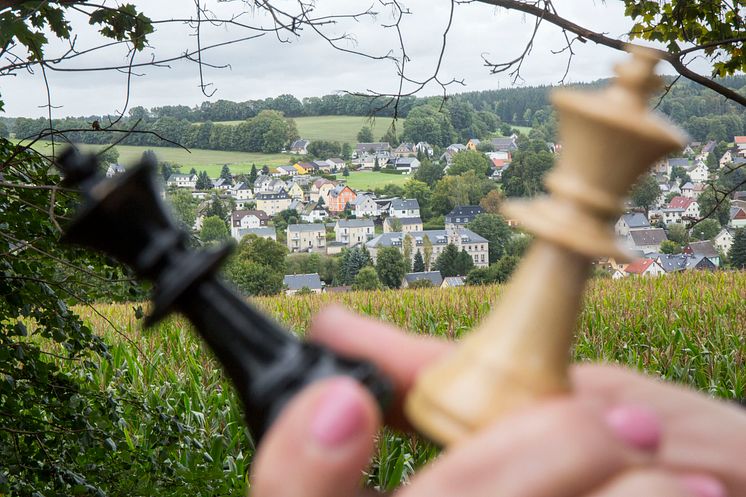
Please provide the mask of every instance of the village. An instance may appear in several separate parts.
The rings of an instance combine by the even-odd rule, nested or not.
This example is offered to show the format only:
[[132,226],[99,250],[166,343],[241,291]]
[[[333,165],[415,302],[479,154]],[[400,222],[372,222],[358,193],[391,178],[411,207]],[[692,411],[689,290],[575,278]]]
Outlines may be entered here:
[[[170,174],[165,183],[166,191],[187,190],[201,204],[193,226],[195,232],[200,231],[211,195],[217,195],[231,206],[228,220],[230,236],[237,242],[250,235],[283,243],[288,254],[309,253],[336,256],[349,249],[365,250],[374,265],[380,248],[395,247],[406,257],[408,269],[401,280],[401,287],[418,286],[452,287],[467,284],[467,274],[443,275],[436,269],[436,260],[450,244],[471,258],[468,269],[490,267],[489,250],[490,240],[470,229],[470,223],[486,210],[481,205],[457,205],[445,216],[443,226],[433,229],[425,229],[417,199],[381,196],[372,191],[356,190],[347,185],[348,177],[365,170],[416,177],[422,159],[439,164],[445,174],[459,153],[482,152],[491,165],[487,177],[499,185],[504,172],[510,168],[513,155],[518,148],[519,135],[493,138],[486,146],[477,139],[450,145],[434,157],[434,147],[425,142],[401,144],[395,147],[385,142],[357,143],[349,161],[334,156],[325,160],[301,161],[275,168],[263,167],[250,182],[245,176],[210,179],[209,188],[198,188],[200,179],[196,172]],[[737,229],[746,226],[746,192],[736,192],[727,201],[727,218],[716,222],[698,201],[713,179],[746,162],[746,136],[734,136],[733,145],[717,156],[716,142],[692,143],[678,156],[666,158],[657,163],[648,179],[658,193],[648,207],[637,205],[631,200],[613,227],[620,241],[636,259],[630,262],[605,259],[596,261],[597,272],[615,279],[631,276],[657,276],[681,271],[718,269],[731,248]],[[349,291],[351,286],[330,287],[316,274],[285,274],[283,285],[286,293],[334,291]],[[288,152],[301,158],[306,157],[309,140],[300,139],[293,142]],[[706,237],[696,236],[688,226],[698,220],[707,224]],[[296,215],[283,217],[292,220],[278,232],[276,216],[290,212]],[[561,144],[546,143],[551,154],[561,154]],[[516,223],[507,219],[516,237],[524,237]],[[110,176],[124,170],[112,165],[106,173]]]

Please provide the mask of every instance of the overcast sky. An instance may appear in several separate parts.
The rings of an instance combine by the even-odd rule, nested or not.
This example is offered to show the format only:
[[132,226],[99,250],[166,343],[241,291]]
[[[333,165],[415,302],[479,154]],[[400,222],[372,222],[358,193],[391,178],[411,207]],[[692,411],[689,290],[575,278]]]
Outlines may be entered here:
[[[288,93],[300,98],[344,91],[394,92],[397,87],[396,67],[389,61],[379,61],[340,52],[311,30],[307,28],[300,37],[283,44],[273,34],[203,52],[203,61],[215,65],[230,65],[222,69],[204,67],[205,80],[215,92],[209,100],[225,99],[237,101],[270,97]],[[466,84],[449,86],[450,93],[511,87],[511,79],[505,75],[490,75],[482,60],[483,56],[494,62],[510,61],[522,52],[531,34],[534,18],[481,4],[464,4],[456,7],[440,74],[440,80],[460,79]],[[119,72],[69,72],[47,71],[55,117],[112,113],[121,110],[125,103],[127,75]],[[403,0],[412,13],[403,19],[401,28],[410,61],[407,66],[408,75],[415,79],[427,78],[435,70],[443,32],[448,22],[450,0]],[[139,68],[132,82],[129,106],[195,105],[209,99],[200,92],[198,64],[180,60],[167,67]],[[329,37],[351,32],[356,40],[339,42],[342,46],[375,55],[385,55],[390,49],[398,56],[396,31],[381,26],[391,22],[391,13],[374,0],[319,0],[319,15],[352,13],[364,10],[375,1],[378,17],[342,22],[325,28]],[[530,56],[521,71],[524,80],[518,84],[528,86],[557,83],[566,69],[567,57],[551,53],[563,46],[563,37],[558,29],[546,23],[540,30]],[[585,27],[618,38],[630,29],[631,21],[624,17],[622,2],[613,0],[605,4],[588,0],[556,0],[555,4],[560,14]],[[42,75],[38,68],[34,74],[19,73],[16,77],[0,77],[0,92],[5,103],[6,116],[46,116],[46,95]],[[192,28],[183,23],[158,24],[150,40],[151,48],[136,55],[135,63],[174,57],[197,47]],[[612,75],[612,64],[623,57],[621,53],[589,43],[574,43],[575,55],[566,82],[589,81]],[[194,18],[195,8],[192,0],[147,1],[135,0],[133,4],[153,19]],[[120,47],[79,57],[64,64],[67,69],[127,64],[126,52]],[[250,35],[247,31],[232,27],[202,24],[201,43],[205,46]],[[72,19],[78,49],[95,46],[102,39],[81,15]],[[220,18],[246,10],[245,3],[240,0],[225,3],[209,0],[205,3]],[[270,21],[261,15],[244,14],[239,21],[269,27]],[[55,41],[47,51],[47,57],[63,53],[68,46]],[[432,95],[443,91],[435,84],[429,84],[421,94]],[[293,7],[297,2],[279,0],[278,5]]]

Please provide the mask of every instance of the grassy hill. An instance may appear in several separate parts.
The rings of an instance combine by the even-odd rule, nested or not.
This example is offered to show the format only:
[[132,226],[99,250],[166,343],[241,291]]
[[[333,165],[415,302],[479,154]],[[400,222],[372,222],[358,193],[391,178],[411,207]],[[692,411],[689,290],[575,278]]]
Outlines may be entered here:
[[353,189],[372,190],[383,187],[388,184],[393,184],[402,185],[412,178],[410,175],[387,174],[370,171],[361,171],[357,172],[353,172],[346,178],[338,174],[337,177],[340,179],[346,179],[348,185]]
[[[364,125],[372,129],[375,140],[379,140],[386,132],[393,121],[389,118],[377,118],[373,120],[359,116],[312,116],[294,118],[300,135],[303,139],[337,141],[341,143],[347,142],[353,145],[357,142],[357,134]],[[404,119],[399,119],[396,123],[397,132],[400,133],[403,128]],[[234,125],[243,121],[225,121],[219,123]]]

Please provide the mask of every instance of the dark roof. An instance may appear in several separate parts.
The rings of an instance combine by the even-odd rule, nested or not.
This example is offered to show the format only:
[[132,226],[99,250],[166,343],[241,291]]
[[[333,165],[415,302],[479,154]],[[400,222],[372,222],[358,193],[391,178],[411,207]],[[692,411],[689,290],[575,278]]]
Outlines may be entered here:
[[649,229],[643,229],[629,232],[629,235],[636,246],[657,245],[668,239],[665,232],[662,228],[651,228]]
[[396,220],[400,222],[402,226],[403,225],[411,225],[422,224],[421,218],[417,217],[405,217],[403,218],[387,217],[385,221],[386,223],[391,224]]
[[289,199],[289,197],[284,189],[282,189],[278,192],[271,192],[259,193],[255,196],[257,200],[270,200],[285,199]]
[[391,203],[391,209],[398,210],[411,210],[420,208],[417,199],[394,199]]
[[232,212],[232,217],[233,221],[240,221],[243,217],[252,215],[263,221],[269,220],[269,216],[264,211],[260,210],[237,210]]
[[310,143],[309,140],[301,139],[297,140],[296,140],[292,143],[291,148],[304,148]]
[[338,225],[343,228],[353,228],[370,227],[374,227],[374,223],[373,220],[367,219],[350,219],[346,220],[338,220]]
[[[424,231],[415,231],[408,233],[414,240],[417,247],[424,243],[424,236],[428,237],[433,246],[444,246],[448,244],[448,232],[445,230],[428,230]],[[382,233],[366,243],[366,246],[373,248],[379,246],[389,247],[394,246],[400,246],[403,242],[404,235],[400,232]],[[486,239],[465,228],[459,228],[458,233],[462,240],[462,243],[488,243]]]
[[469,205],[465,206],[457,206],[450,212],[446,216],[446,222],[448,222],[449,218],[457,217],[461,218],[466,217],[475,217],[476,215],[484,213],[484,209],[480,206],[476,205]]
[[649,227],[650,225],[648,220],[643,213],[636,212],[624,214],[622,217],[626,224],[631,228],[638,228]]
[[313,223],[311,224],[289,224],[287,228],[289,232],[308,232],[325,231],[325,225],[317,223]]
[[668,161],[669,166],[673,168],[674,167],[679,167],[686,168],[690,167],[691,163],[691,161],[687,158],[669,158]]
[[493,138],[490,142],[497,151],[508,151],[517,150],[515,139],[511,137],[501,137],[497,138]]
[[407,273],[404,278],[408,284],[415,283],[413,282],[424,280],[430,281],[435,287],[439,287],[442,283],[443,279],[439,271],[432,271],[428,272],[419,272]]
[[285,275],[283,283],[290,290],[299,290],[305,287],[313,290],[322,288],[322,284],[318,273],[311,273],[313,274],[291,275]]
[[695,255],[699,255],[707,257],[720,257],[714,245],[711,241],[699,241],[697,242],[690,242],[684,250],[687,254],[688,253]]

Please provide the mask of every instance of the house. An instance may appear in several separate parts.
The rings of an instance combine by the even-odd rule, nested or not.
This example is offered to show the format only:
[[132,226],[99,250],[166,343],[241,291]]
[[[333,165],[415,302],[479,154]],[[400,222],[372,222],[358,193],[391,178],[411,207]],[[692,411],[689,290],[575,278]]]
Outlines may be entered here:
[[624,271],[629,275],[638,276],[657,276],[664,275],[665,271],[661,265],[652,258],[642,258],[634,261],[627,266]]
[[169,177],[166,183],[167,187],[184,188],[195,189],[197,181],[197,174],[186,174],[172,173]]
[[660,228],[648,228],[646,229],[640,229],[629,232],[626,239],[627,246],[633,250],[638,250],[645,254],[660,252],[660,246],[663,241],[667,240],[667,236],[664,230]]
[[472,151],[476,151],[481,143],[479,139],[473,138],[468,141],[466,145],[466,149]]
[[383,223],[383,229],[384,233],[401,232],[404,234],[423,230],[423,222],[419,217],[403,218],[387,217]]
[[276,231],[274,227],[268,227],[264,227],[254,228],[239,228],[235,233],[231,232],[233,237],[236,241],[240,241],[244,237],[250,235],[254,235],[260,238],[269,239],[276,241]]
[[468,205],[466,206],[457,206],[445,216],[445,227],[448,228],[450,224],[455,227],[463,227],[470,222],[473,221],[476,216],[484,213],[484,209],[482,207],[475,205]]
[[232,181],[221,177],[214,180],[211,180],[212,184],[212,188],[215,189],[226,191],[231,194],[232,188]]
[[231,235],[236,239],[238,230],[242,229],[257,228],[265,226],[269,220],[269,216],[264,211],[256,210],[238,210],[231,213]]
[[298,170],[295,167],[291,166],[279,166],[275,169],[280,173],[281,176],[294,176],[298,174]]
[[321,293],[323,290],[323,285],[318,273],[310,273],[312,274],[292,275],[285,275],[283,282],[286,295],[293,295],[304,289],[310,290],[314,293]]
[[393,150],[393,155],[397,157],[405,157],[416,156],[417,150],[413,143],[402,143]]
[[731,206],[729,213],[729,219],[728,226],[732,228],[739,228],[746,227],[746,209],[742,207],[738,206]]
[[355,192],[352,189],[345,185],[339,185],[330,190],[325,202],[330,213],[337,213],[342,212],[347,208],[348,204],[352,204],[357,196]]
[[304,200],[305,196],[305,192],[299,183],[293,182],[287,191],[287,194],[293,199]]
[[432,287],[437,288],[442,285],[443,281],[440,271],[431,271],[427,272],[419,272],[407,273],[402,280],[401,288],[407,288],[413,283],[420,281],[428,281]]
[[446,165],[450,165],[452,161],[454,155],[462,151],[466,150],[466,146],[462,144],[450,144],[446,149],[440,157],[441,162],[445,161]]
[[345,162],[340,158],[330,158],[326,160],[330,164],[332,171],[336,171],[341,170],[345,167]]
[[288,188],[287,187],[286,183],[280,179],[263,175],[258,177],[254,184],[254,189],[255,193],[279,192],[280,190]]
[[237,182],[231,189],[230,193],[233,198],[237,201],[244,201],[253,199],[254,195],[252,190],[249,184],[245,182]]
[[308,152],[306,147],[310,144],[310,140],[299,139],[294,141],[291,145],[290,149],[290,153],[302,155],[306,155]]
[[672,198],[668,205],[668,209],[682,209],[683,211],[681,215],[683,219],[694,219],[699,217],[700,211],[698,202],[692,198],[681,196],[677,196]]
[[746,136],[734,136],[734,142],[738,150],[746,150]]
[[331,255],[341,254],[343,250],[348,247],[346,243],[342,242],[331,241],[327,243],[327,247],[326,254]]
[[630,231],[651,228],[648,220],[644,214],[637,212],[630,212],[632,213],[627,213],[621,216],[615,225],[615,232],[618,237],[626,237]]
[[658,254],[655,260],[659,263],[666,273],[671,273],[689,270],[715,270],[716,266],[710,258],[699,255],[692,255],[681,253],[683,254]]
[[716,248],[720,251],[727,254],[730,250],[733,242],[735,232],[734,228],[724,227],[712,240]]
[[688,172],[689,176],[693,182],[704,182],[708,180],[709,176],[709,171],[706,165],[703,161],[697,161],[696,166]]
[[503,151],[512,153],[518,149],[516,141],[518,136],[514,134],[508,137],[503,137],[493,138],[490,143],[495,151]]
[[417,199],[393,199],[391,203],[388,213],[390,217],[405,218],[420,217],[420,208]]
[[316,168],[313,163],[307,162],[301,163],[296,163],[292,166],[296,171],[297,175],[305,175],[313,172]]
[[[684,214],[684,209],[680,208],[672,208],[666,207],[660,210],[661,218],[666,225],[673,223],[679,223],[683,220]],[[651,213],[652,216],[652,210]]]
[[[336,163],[330,159],[322,160],[318,160],[311,163],[315,172],[324,173],[331,173],[336,167]],[[342,161],[342,167],[345,165]]]
[[443,281],[440,288],[447,288],[460,287],[465,285],[465,277],[461,276],[452,276],[443,278]]
[[337,185],[334,182],[324,178],[319,178],[313,182],[310,189],[309,198],[312,202],[318,202],[320,197],[326,202],[329,192]]
[[301,218],[304,222],[311,223],[322,221],[327,218],[329,214],[325,208],[317,203],[308,203],[302,211],[301,214]]
[[705,162],[712,151],[713,153],[716,143],[714,140],[710,140],[703,146],[699,153],[694,159],[699,160]]
[[256,198],[256,204],[257,210],[262,210],[269,216],[273,216],[289,208],[291,203],[291,198],[287,195],[286,190],[282,189],[278,192],[257,193]]
[[675,168],[681,168],[688,171],[691,167],[691,162],[689,158],[683,157],[668,158],[668,167],[671,172]]
[[694,184],[691,182],[687,182],[680,186],[681,195],[688,198],[694,198]]
[[419,160],[415,157],[400,157],[389,160],[389,164],[393,166],[396,170],[404,173],[405,174],[412,174],[419,168],[421,164]]
[[700,256],[708,258],[716,267],[720,267],[720,256],[713,242],[708,240],[709,241],[703,241],[691,242],[683,248],[682,253],[692,256]]
[[376,142],[372,143],[357,143],[354,153],[356,157],[361,157],[365,155],[378,155],[384,153],[387,158],[390,154],[391,148],[389,142]]
[[380,211],[378,205],[372,196],[363,194],[357,196],[351,205],[354,213],[357,218],[370,217],[376,217],[380,215]]
[[393,232],[379,234],[365,244],[374,262],[375,262],[379,247],[397,247],[402,253],[407,239],[411,240],[412,245],[411,256],[413,261],[415,255],[418,251],[425,257],[425,249],[429,243],[432,248],[431,258],[428,264],[432,265],[448,244],[453,244],[460,250],[466,251],[472,258],[476,267],[485,267],[489,266],[488,255],[488,241],[470,230],[462,228],[447,230],[434,230],[414,231],[409,233]]
[[352,219],[348,220],[338,220],[334,228],[335,234],[335,241],[338,242],[346,243],[348,247],[353,247],[358,245],[362,245],[369,240],[374,237],[375,233],[373,220],[367,219]]
[[432,157],[434,153],[433,147],[429,144],[426,142],[418,142],[415,146],[417,152],[420,152],[428,157]]
[[119,164],[110,164],[107,169],[106,174],[106,178],[110,178],[116,175],[125,173],[125,167]]
[[286,243],[290,252],[326,252],[326,230],[324,224],[289,224],[287,228],[287,236]]

